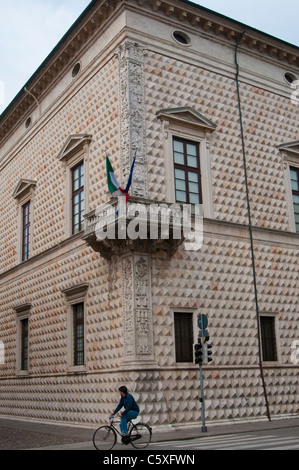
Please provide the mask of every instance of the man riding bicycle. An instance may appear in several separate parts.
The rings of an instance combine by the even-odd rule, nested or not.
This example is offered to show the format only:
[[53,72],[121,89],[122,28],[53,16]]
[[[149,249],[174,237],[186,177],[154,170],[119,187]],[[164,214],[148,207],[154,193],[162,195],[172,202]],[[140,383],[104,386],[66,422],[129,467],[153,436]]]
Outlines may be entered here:
[[128,435],[128,429],[127,425],[128,421],[137,417],[139,413],[139,407],[134,398],[131,394],[129,394],[126,386],[120,386],[119,390],[121,397],[120,401],[118,405],[112,414],[114,415],[123,407],[125,408],[123,412],[118,415],[121,417],[120,428],[123,438],[127,439]]

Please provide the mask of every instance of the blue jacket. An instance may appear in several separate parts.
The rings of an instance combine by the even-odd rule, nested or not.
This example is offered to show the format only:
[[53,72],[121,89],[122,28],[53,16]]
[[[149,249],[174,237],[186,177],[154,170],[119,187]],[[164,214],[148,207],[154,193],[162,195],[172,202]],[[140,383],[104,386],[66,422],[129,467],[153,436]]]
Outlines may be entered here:
[[135,400],[131,394],[128,393],[124,396],[126,397],[121,397],[120,401],[117,407],[114,412],[115,415],[123,406],[126,409],[122,412],[122,416],[126,416],[126,414],[130,411],[135,411],[139,413],[139,408]]

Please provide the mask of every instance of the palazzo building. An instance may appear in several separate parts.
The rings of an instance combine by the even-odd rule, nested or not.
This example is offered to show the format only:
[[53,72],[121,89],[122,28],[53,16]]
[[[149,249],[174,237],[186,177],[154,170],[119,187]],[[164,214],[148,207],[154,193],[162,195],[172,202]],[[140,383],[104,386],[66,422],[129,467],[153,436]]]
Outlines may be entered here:
[[[140,404],[142,419],[155,427],[190,425],[201,422],[200,375],[193,358],[193,345],[198,339],[197,317],[206,314],[214,359],[203,367],[206,423],[298,417],[299,311],[299,137],[298,110],[299,48],[295,46],[185,0],[93,0],[0,116],[0,180],[1,184],[0,265],[0,415],[90,425],[104,423],[118,400],[118,387],[125,384]],[[106,155],[121,186],[125,186],[135,154],[136,158],[128,205],[141,203],[147,214],[153,204],[172,208],[173,203],[203,206],[203,243],[199,249],[186,249],[185,238],[168,237],[99,239],[96,230],[106,207],[115,207],[116,199],[111,197],[107,184]]]

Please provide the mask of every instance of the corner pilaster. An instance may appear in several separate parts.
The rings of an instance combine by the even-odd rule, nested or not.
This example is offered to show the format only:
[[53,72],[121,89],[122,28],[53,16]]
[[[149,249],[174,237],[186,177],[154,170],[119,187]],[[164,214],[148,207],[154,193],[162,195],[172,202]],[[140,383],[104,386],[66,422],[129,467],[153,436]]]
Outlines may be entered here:
[[155,365],[153,353],[153,323],[152,312],[151,289],[151,274],[150,257],[145,254],[129,254],[122,259],[122,284],[123,318],[124,363],[129,364]]
[[129,41],[125,41],[119,48],[118,52],[119,68],[119,84],[120,94],[119,98],[120,106],[120,155],[123,179],[121,182],[122,185],[127,179],[135,152],[137,151],[137,156],[134,171],[134,176],[131,189],[130,194],[134,196],[139,196],[148,197],[148,184],[146,160],[145,114],[144,83],[144,51],[142,47],[136,43]]

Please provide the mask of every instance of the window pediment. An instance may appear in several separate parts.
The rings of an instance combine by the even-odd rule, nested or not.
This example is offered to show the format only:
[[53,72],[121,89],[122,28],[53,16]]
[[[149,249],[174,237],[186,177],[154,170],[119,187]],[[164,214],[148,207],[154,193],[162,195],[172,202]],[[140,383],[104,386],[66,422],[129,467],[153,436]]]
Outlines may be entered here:
[[37,182],[33,180],[24,179],[20,179],[13,193],[13,196],[11,196],[15,199],[20,199],[32,190],[36,186]]
[[92,136],[87,134],[79,134],[77,135],[70,135],[59,153],[57,158],[61,161],[66,161],[74,155],[79,152],[84,148],[85,144],[90,144],[91,140],[92,140]]
[[157,112],[157,117],[164,121],[173,121],[185,126],[190,126],[199,128],[209,132],[213,132],[217,127],[212,121],[202,114],[190,107],[180,107],[182,108],[177,108],[163,109]]
[[16,313],[17,318],[20,320],[24,318],[28,318],[31,309],[31,305],[30,303],[26,303],[26,304],[19,305],[14,307],[14,309]]
[[24,313],[26,310],[26,312],[30,310],[31,308],[31,304],[29,303],[24,303],[26,304],[19,305],[14,307],[14,309],[16,312],[17,313]]
[[84,299],[84,297],[85,297],[89,287],[89,283],[82,283],[75,286],[72,286],[61,291],[66,297],[68,302],[78,302]]
[[286,162],[298,164],[299,162],[299,141],[293,141],[295,142],[291,142],[279,145],[277,148],[284,154],[284,161]]
[[279,146],[278,147],[279,150],[282,151],[295,154],[299,156],[299,141],[294,141],[296,142],[291,142],[283,144]]

